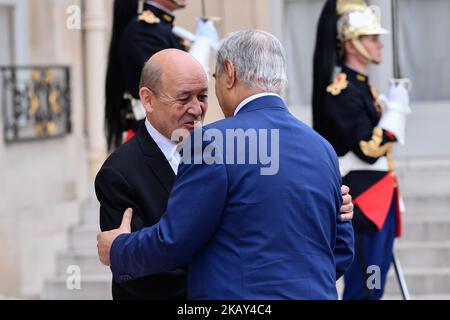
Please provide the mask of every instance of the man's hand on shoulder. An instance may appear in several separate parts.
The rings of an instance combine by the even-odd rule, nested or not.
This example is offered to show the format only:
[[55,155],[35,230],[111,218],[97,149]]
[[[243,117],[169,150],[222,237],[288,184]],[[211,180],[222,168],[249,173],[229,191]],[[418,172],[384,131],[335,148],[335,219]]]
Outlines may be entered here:
[[124,213],[121,224],[119,228],[108,231],[102,232],[97,235],[97,241],[98,255],[101,262],[106,266],[110,266],[110,253],[111,247],[113,242],[119,235],[127,233],[131,233],[131,223],[133,212],[132,208],[128,208]]
[[354,212],[353,213],[354,208],[351,195],[349,193],[350,190],[348,186],[344,185],[341,186],[341,190],[343,201],[343,203],[340,209],[340,211],[339,220],[343,221],[347,221],[352,220]]

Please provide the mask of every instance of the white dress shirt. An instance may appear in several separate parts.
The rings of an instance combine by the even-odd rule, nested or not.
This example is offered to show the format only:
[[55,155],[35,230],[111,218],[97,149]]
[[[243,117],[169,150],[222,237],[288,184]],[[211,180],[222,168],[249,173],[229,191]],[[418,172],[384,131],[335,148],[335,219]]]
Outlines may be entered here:
[[253,95],[247,98],[240,103],[235,110],[234,115],[236,115],[245,105],[254,100],[261,97],[268,96],[276,96],[281,98],[278,94],[266,92],[265,93],[261,93]]
[[150,123],[147,118],[145,121],[145,125],[148,132],[163,153],[170,165],[176,176],[181,157],[177,149],[177,144],[172,141],[168,138],[163,135],[156,129]]

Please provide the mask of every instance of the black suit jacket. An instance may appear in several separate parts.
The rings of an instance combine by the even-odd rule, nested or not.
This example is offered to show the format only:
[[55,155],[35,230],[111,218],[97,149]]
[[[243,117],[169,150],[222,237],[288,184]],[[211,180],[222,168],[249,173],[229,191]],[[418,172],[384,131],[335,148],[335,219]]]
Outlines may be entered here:
[[[124,211],[129,207],[133,208],[132,232],[152,225],[158,222],[161,216],[165,211],[169,195],[175,179],[175,175],[164,155],[147,131],[144,122],[140,121],[136,136],[120,147],[107,159],[98,173],[95,180],[95,191],[100,204],[100,229],[104,231],[119,228]],[[121,284],[112,283],[112,289],[113,299],[186,299],[186,268],[179,268],[170,272],[150,276]]]

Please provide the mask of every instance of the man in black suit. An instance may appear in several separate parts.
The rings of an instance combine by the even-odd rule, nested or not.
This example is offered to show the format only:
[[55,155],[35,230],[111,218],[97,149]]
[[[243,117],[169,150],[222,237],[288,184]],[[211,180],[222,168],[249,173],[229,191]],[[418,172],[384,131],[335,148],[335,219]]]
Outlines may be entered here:
[[[114,229],[121,223],[116,213],[123,207],[134,206],[142,213],[133,220],[133,231],[152,225],[158,221],[160,214],[164,212],[168,196],[174,181],[177,166],[171,158],[172,146],[156,128],[147,121],[139,120],[146,117],[139,96],[141,70],[147,60],[158,51],[168,48],[188,49],[183,46],[184,41],[172,32],[175,18],[174,11],[186,7],[187,0],[115,0],[112,37],[110,46],[106,81],[106,95],[105,118],[108,148],[112,151],[122,143],[124,133],[128,131],[127,141],[135,132],[137,136],[133,142],[115,153],[106,161],[96,179],[96,192],[101,205],[100,224],[102,231]],[[113,299],[184,299],[185,283],[185,270],[178,269],[170,273],[133,282],[123,286],[113,283],[112,289]],[[197,35],[204,35],[206,26],[215,31],[211,24],[201,24],[202,28],[197,28]],[[174,123],[171,118],[167,123]],[[205,53],[207,48],[202,46]]]
[[[123,211],[131,206],[135,213],[132,220],[132,232],[156,223],[166,208],[167,200],[177,172],[179,159],[175,143],[170,140],[172,132],[178,129],[191,130],[203,121],[207,106],[208,83],[206,74],[201,67],[200,72],[186,66],[186,60],[194,59],[185,52],[177,50],[168,61],[157,54],[151,59],[156,63],[146,65],[142,73],[139,93],[146,111],[146,120],[140,122],[136,136],[116,150],[104,163],[95,180],[95,186],[97,197],[100,203],[100,226],[102,231],[114,229],[120,225]],[[184,267],[169,272],[147,277],[119,285],[113,281],[113,299],[185,299],[186,281],[186,272]],[[164,73],[159,66],[164,64]]]
[[[144,121],[140,121],[137,135],[127,143],[118,148],[106,161],[97,175],[95,182],[95,186],[97,197],[101,205],[100,210],[100,227],[102,231],[113,229],[120,225],[123,209],[129,207],[133,207],[135,214],[132,220],[132,230],[136,231],[156,223],[165,210],[169,194],[175,179],[175,174],[163,153],[154,140],[147,131]],[[113,281],[112,286],[112,295],[114,300],[147,299],[185,299],[186,271],[183,267],[169,272],[147,277],[119,285]]]

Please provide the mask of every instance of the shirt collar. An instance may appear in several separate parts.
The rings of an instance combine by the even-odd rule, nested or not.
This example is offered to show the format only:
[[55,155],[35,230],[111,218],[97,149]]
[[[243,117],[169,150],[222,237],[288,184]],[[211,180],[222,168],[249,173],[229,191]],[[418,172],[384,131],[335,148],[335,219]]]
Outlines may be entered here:
[[148,132],[160,149],[163,153],[166,159],[169,161],[171,160],[173,156],[176,151],[177,145],[172,141],[163,135],[155,128],[152,125],[148,120],[146,117],[145,124],[146,128]]
[[278,94],[274,93],[266,92],[262,93],[261,93],[253,95],[245,99],[239,104],[235,110],[234,115],[234,116],[237,115],[240,110],[247,104],[256,99],[266,96],[276,96],[281,98]]
[[348,66],[345,66],[342,68],[343,72],[344,72],[360,82],[368,84],[369,78],[367,74],[364,74],[355,70]]

